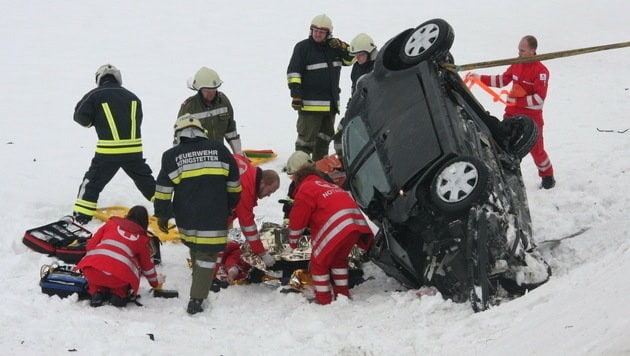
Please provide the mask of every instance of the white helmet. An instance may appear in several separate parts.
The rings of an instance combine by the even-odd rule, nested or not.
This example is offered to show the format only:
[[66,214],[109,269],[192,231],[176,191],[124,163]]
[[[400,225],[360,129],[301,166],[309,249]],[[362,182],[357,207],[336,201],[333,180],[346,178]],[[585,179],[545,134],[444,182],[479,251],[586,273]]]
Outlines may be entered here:
[[286,169],[286,173],[292,176],[295,172],[304,167],[313,165],[314,163],[309,154],[305,152],[301,151],[295,151],[289,158],[287,162]]
[[101,84],[101,81],[104,76],[108,75],[112,75],[121,86],[122,84],[122,77],[120,71],[113,65],[109,64],[105,64],[105,65],[100,66],[97,70],[95,74],[95,81],[97,85],[97,86]]
[[201,90],[202,88],[206,88],[215,89],[221,86],[223,82],[220,78],[217,72],[212,69],[205,67],[201,67],[196,73],[192,81],[188,83],[189,88],[195,90]]
[[367,52],[368,54],[372,52],[376,47],[372,38],[368,35],[364,33],[361,33],[356,36],[352,40],[349,48],[349,52],[351,55],[355,55],[361,52]]
[[177,118],[174,128],[175,144],[179,143],[181,137],[186,137],[190,138],[197,137],[207,137],[206,132],[201,123],[198,119],[194,118],[192,114],[187,113]]
[[333,28],[332,20],[325,14],[321,14],[314,17],[311,22],[311,29],[316,28],[316,29],[327,30],[329,34],[329,36],[332,34]]

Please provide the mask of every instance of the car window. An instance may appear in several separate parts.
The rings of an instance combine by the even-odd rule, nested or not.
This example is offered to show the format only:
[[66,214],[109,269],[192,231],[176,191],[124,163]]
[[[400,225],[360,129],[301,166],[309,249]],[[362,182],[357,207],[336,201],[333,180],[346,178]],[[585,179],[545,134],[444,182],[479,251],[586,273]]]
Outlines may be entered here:
[[[344,145],[344,156],[349,167],[356,171],[350,182],[350,185],[358,204],[365,209],[373,198],[375,189],[384,194],[390,193],[391,187],[386,177],[384,168],[376,151],[374,144],[369,138],[365,124],[358,116],[350,120],[349,124],[344,129],[343,139]],[[367,156],[356,163],[359,165],[355,167],[355,159]]]

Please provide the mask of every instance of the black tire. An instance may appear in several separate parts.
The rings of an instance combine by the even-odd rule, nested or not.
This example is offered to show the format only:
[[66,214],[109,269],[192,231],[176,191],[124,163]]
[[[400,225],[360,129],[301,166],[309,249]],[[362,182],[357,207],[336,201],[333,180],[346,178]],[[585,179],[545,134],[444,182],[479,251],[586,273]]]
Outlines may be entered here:
[[537,141],[538,135],[538,128],[535,122],[527,116],[523,115],[518,115],[502,121],[503,130],[507,138],[504,147],[507,153],[517,156],[520,159],[524,158],[531,150]]
[[454,40],[454,32],[451,26],[443,19],[433,19],[423,23],[407,34],[400,48],[400,60],[404,63],[414,65],[426,60],[443,61],[449,57],[449,52]]
[[472,205],[481,201],[488,195],[488,183],[489,179],[488,167],[481,161],[473,157],[458,157],[447,162],[438,170],[433,179],[430,189],[430,194],[431,200],[437,208],[446,213],[458,213],[468,210]]

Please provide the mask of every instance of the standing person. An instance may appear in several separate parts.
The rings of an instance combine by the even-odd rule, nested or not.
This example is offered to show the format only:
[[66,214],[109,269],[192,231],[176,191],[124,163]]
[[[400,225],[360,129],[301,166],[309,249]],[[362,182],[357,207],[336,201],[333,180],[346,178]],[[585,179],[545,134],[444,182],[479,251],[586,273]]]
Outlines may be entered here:
[[[378,51],[372,38],[367,34],[361,33],[355,36],[351,42],[349,50],[350,55],[354,56],[356,60],[352,67],[351,74],[351,95],[355,93],[357,81],[364,75],[372,71]],[[340,121],[334,137],[334,147],[338,157],[342,157],[341,137],[343,129],[346,123],[345,116]]]
[[350,44],[349,53],[355,57],[356,61],[353,65],[351,72],[351,94],[354,94],[356,88],[356,84],[360,77],[372,71],[374,67],[374,63],[378,52],[373,40],[368,34],[361,33],[354,37]]
[[[504,119],[508,119],[517,115],[525,115],[533,119],[538,127],[538,138],[530,153],[538,170],[538,174],[541,178],[541,188],[550,189],[555,186],[553,167],[548,155],[544,147],[543,130],[543,107],[547,94],[549,78],[549,71],[539,60],[534,62],[513,64],[501,75],[479,75],[479,79],[486,85],[494,87],[503,87],[512,82],[512,88],[509,93],[505,110]],[[530,57],[536,55],[537,45],[537,40],[534,36],[528,35],[520,40],[518,47],[519,57]]]
[[202,304],[209,294],[217,254],[225,249],[227,241],[228,217],[238,202],[241,190],[238,167],[229,151],[221,142],[208,139],[200,122],[189,115],[184,115],[177,119],[175,127],[175,136],[178,144],[165,152],[162,157],[162,163],[157,182],[154,206],[159,228],[164,232],[168,232],[168,221],[171,216],[175,218],[183,243],[189,248],[192,265],[192,280],[187,311],[191,315],[203,311]]
[[192,90],[198,91],[196,94],[186,99],[182,104],[178,113],[178,117],[188,113],[194,118],[200,121],[203,127],[206,131],[209,139],[221,142],[225,139],[231,148],[233,153],[242,154],[240,135],[238,134],[232,106],[227,96],[222,92],[217,90],[223,82],[215,70],[205,67],[203,67],[198,70],[193,78],[189,82],[188,87]]
[[125,217],[111,217],[88,241],[86,248],[87,253],[79,262],[77,266],[84,274],[88,282],[88,292],[91,297],[90,306],[95,307],[101,306],[105,300],[109,299],[112,305],[122,307],[127,304],[129,295],[136,295],[139,287],[141,274],[145,277],[153,288],[157,287],[164,282],[164,277],[157,275],[151,256],[149,243],[150,239],[147,234],[148,219],[148,213],[146,208],[142,206],[135,206],[130,209]]
[[264,249],[255,220],[254,208],[257,206],[257,201],[273,194],[279,187],[280,183],[279,176],[275,170],[264,170],[255,166],[244,156],[235,154],[234,157],[239,168],[242,191],[240,199],[236,207],[229,220],[229,225],[238,218],[241,230],[250,247],[252,253],[260,256],[267,267],[271,267],[275,263],[275,259]]
[[348,52],[348,44],[332,36],[333,25],[331,20],[325,13],[312,18],[310,29],[310,34],[308,38],[297,43],[294,48],[287,70],[288,85],[292,99],[292,107],[298,112],[297,129],[298,136],[295,145],[295,149],[312,154],[313,160],[316,161],[328,155],[329,144],[333,137],[335,116],[339,111],[339,85],[341,66],[351,64],[353,59]]
[[99,67],[96,72],[95,79],[97,87],[86,94],[76,105],[74,115],[74,121],[85,127],[94,127],[98,137],[95,155],[88,170],[84,175],[72,213],[79,224],[87,224],[92,218],[97,207],[97,203],[100,193],[121,167],[148,201],[154,196],[155,180],[152,175],[152,171],[143,158],[141,127],[143,116],[141,101],[135,94],[121,86],[123,81],[120,72],[114,65],[106,64]]
[[306,166],[294,173],[292,178],[297,184],[294,204],[290,212],[289,229],[289,241],[291,248],[296,248],[298,242],[306,227],[310,227],[311,233],[312,253],[309,267],[312,275],[316,301],[320,304],[329,304],[339,293],[350,298],[348,282],[348,258],[352,248],[356,244],[362,242],[366,243],[373,238],[372,232],[359,208],[348,192],[336,185],[325,181],[313,166]]

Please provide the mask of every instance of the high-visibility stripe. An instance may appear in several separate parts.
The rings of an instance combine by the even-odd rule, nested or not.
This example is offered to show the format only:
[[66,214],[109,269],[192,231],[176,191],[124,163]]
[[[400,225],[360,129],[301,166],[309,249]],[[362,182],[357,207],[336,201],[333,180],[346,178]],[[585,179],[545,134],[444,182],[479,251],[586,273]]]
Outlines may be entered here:
[[180,238],[186,242],[199,245],[221,245],[227,243],[227,236],[219,237],[206,237],[192,236],[181,234]]
[[184,179],[202,176],[206,175],[225,176],[229,175],[229,171],[222,168],[203,168],[199,169],[192,170],[184,171],[180,174],[172,178],[171,179],[174,184],[178,184]]
[[98,140],[96,150],[97,153],[106,154],[114,154],[137,153],[142,152],[142,139],[138,138],[136,139],[114,140]]
[[166,193],[158,192],[156,191],[153,198],[155,199],[162,200],[170,201],[172,197],[172,193]]
[[130,115],[131,119],[131,132],[130,136],[132,140],[136,138],[136,129],[137,123],[136,119],[137,111],[137,101],[133,100],[131,103],[131,111]]
[[102,103],[101,105],[104,111],[113,139],[117,141],[120,140],[120,139],[117,128],[115,124],[114,118],[109,106],[108,103]]
[[95,212],[97,204],[96,202],[92,202],[78,198],[75,202],[75,204],[72,211],[76,212],[84,214],[84,215],[93,216]]

